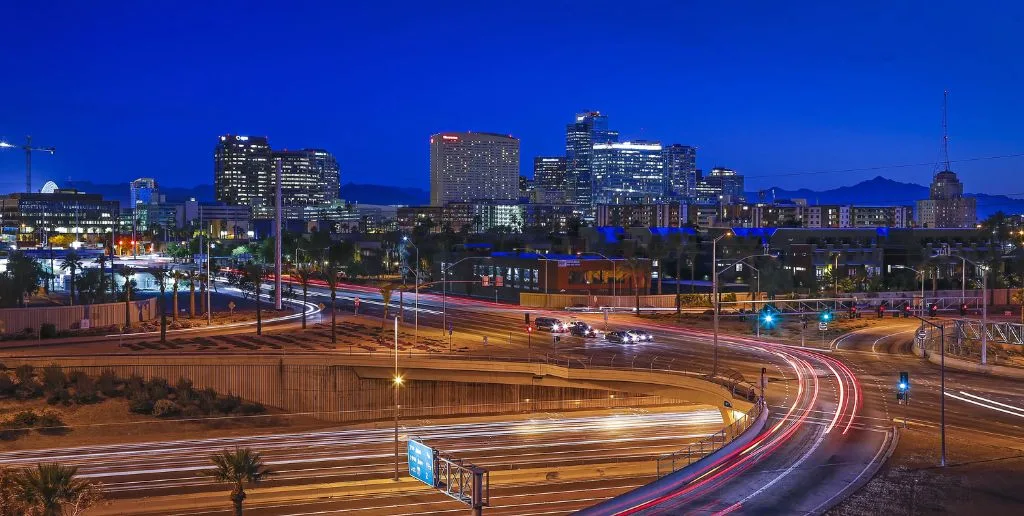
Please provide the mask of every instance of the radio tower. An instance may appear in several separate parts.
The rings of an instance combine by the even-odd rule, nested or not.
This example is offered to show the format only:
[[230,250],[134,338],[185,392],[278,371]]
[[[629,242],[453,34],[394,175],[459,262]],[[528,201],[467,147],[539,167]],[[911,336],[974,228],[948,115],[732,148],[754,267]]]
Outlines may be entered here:
[[947,119],[948,90],[945,90],[943,99],[942,122],[942,129],[943,133],[942,142],[942,159],[944,166],[944,171],[951,171],[948,149],[948,144],[949,140],[948,136]]

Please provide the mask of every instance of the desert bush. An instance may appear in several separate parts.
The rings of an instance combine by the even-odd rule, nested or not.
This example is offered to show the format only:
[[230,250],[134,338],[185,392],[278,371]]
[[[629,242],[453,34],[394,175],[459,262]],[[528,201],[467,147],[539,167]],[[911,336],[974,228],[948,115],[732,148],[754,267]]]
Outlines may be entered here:
[[34,370],[33,366],[27,364],[23,364],[15,369],[15,375],[19,382],[20,383],[26,383],[32,380],[34,374]]
[[241,404],[234,412],[241,415],[253,415],[265,413],[266,409],[262,404],[254,402],[250,403],[246,402]]
[[147,382],[145,387],[148,394],[149,398],[155,401],[167,398],[171,391],[166,379],[158,377],[154,377],[148,382]]
[[31,427],[38,421],[38,416],[33,410],[24,410],[17,413],[3,425],[6,427],[18,429]]
[[96,382],[88,375],[83,374],[76,377],[73,382],[75,393],[74,399],[78,403],[92,403],[100,400],[99,399],[97,392]]
[[147,397],[143,396],[139,396],[129,401],[129,410],[134,413],[145,414],[151,414],[154,407],[154,402]]
[[60,433],[68,430],[59,413],[52,411],[45,411],[38,419],[36,422],[37,429],[42,433]]
[[0,395],[8,396],[14,393],[16,385],[12,379],[4,372],[0,372]]
[[57,334],[56,326],[51,323],[41,323],[39,334],[41,339],[52,338],[56,338]]
[[179,407],[172,401],[165,399],[158,400],[153,406],[152,414],[157,417],[172,417],[178,414],[180,411]]
[[231,395],[229,395],[218,398],[214,403],[216,410],[225,414],[229,414],[235,411],[242,403],[239,397]]
[[68,380],[67,376],[59,366],[55,365],[50,365],[44,368],[42,376],[43,380],[43,387],[46,392],[54,392],[65,387]]
[[120,382],[113,370],[105,369],[101,373],[97,380],[96,385],[98,389],[104,396],[109,398],[118,396],[121,393],[118,388]]

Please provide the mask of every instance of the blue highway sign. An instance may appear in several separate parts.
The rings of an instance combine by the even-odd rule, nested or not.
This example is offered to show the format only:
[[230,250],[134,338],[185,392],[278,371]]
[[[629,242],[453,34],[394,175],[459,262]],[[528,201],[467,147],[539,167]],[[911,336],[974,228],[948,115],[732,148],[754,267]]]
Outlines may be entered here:
[[433,449],[421,443],[409,438],[407,446],[407,457],[410,476],[432,487],[435,487],[435,453]]

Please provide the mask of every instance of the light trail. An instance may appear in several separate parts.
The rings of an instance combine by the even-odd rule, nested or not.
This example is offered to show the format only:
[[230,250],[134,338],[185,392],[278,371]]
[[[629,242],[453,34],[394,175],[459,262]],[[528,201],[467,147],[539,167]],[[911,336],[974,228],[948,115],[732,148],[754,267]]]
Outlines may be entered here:
[[[963,391],[959,391],[962,396],[948,392],[944,392],[946,396],[981,407],[1019,417],[1024,418],[1024,409],[1001,403],[968,393]],[[1012,408],[1012,410],[1007,410],[999,406]]]

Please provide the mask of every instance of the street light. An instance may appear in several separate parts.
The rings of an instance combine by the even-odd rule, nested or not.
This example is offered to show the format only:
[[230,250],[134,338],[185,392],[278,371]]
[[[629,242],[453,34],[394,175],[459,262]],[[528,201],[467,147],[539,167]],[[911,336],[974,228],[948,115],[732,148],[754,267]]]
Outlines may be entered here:
[[399,389],[404,381],[399,373],[398,364],[398,326],[399,316],[395,316],[394,321],[394,374],[393,378],[394,392],[394,480],[399,481],[399,442],[398,431],[399,411],[400,407],[399,400]]
[[582,256],[588,254],[598,256],[610,262],[611,262],[613,270],[612,283],[612,296],[616,298],[616,264],[614,260],[600,253],[596,252],[588,251],[578,252],[576,256]]
[[979,264],[961,255],[948,255],[963,260],[963,269],[966,270],[966,264],[970,263],[982,271],[982,294],[983,298],[982,303],[982,339],[981,364],[986,366],[987,362],[987,275],[989,268],[987,265]]
[[414,347],[418,342],[418,289],[420,273],[419,248],[406,236],[402,236],[402,241],[407,244],[412,246],[416,251],[416,264],[414,276],[415,286],[414,315]]
[[447,274],[451,269],[453,267],[466,260],[479,259],[492,259],[492,257],[473,256],[471,257],[465,257],[453,263],[445,265],[444,261],[441,262],[440,270],[442,278],[442,335],[447,329],[446,306],[446,284]]
[[921,294],[920,309],[919,311],[922,318],[924,315],[924,308],[925,304],[924,295],[925,281],[924,270],[920,271],[911,267],[902,265],[893,265],[893,269],[904,269],[912,271],[921,276]]
[[721,240],[732,235],[732,231],[728,231],[713,240],[712,269],[713,294],[712,299],[714,317],[713,330],[713,365],[712,378],[717,377],[718,359],[718,341],[719,319],[718,283],[717,260],[717,243]]

